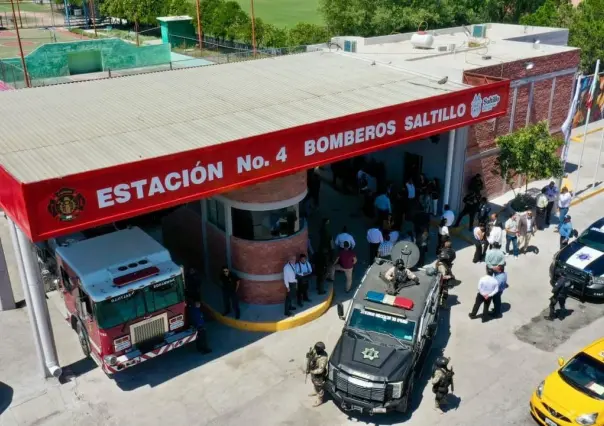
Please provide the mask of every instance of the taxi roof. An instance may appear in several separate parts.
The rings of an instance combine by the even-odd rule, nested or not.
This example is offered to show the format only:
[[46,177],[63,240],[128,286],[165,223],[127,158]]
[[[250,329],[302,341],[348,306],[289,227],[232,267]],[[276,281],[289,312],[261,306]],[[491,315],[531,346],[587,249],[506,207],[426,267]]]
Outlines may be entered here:
[[583,352],[600,361],[600,362],[604,362],[604,337],[593,342],[582,350]]
[[436,277],[427,275],[422,269],[414,272],[420,281],[419,285],[415,285],[403,288],[398,292],[397,296],[403,297],[412,300],[414,304],[413,309],[407,310],[397,307],[386,305],[365,300],[367,293],[370,291],[385,293],[387,289],[387,283],[380,277],[380,273],[384,273],[393,266],[390,262],[386,262],[379,266],[376,262],[368,269],[362,282],[354,297],[354,303],[363,305],[367,308],[393,315],[400,315],[404,314],[408,320],[418,322],[424,310],[429,295],[436,284]]
[[[173,262],[168,251],[160,244],[138,227],[133,227],[78,242],[62,247],[58,247],[56,251],[78,276],[84,290],[93,301],[97,302],[122,295],[130,291],[144,287],[150,284],[173,276],[180,273],[180,267]],[[157,268],[159,272],[152,275],[118,287],[114,282],[114,278],[141,271],[153,267]]]

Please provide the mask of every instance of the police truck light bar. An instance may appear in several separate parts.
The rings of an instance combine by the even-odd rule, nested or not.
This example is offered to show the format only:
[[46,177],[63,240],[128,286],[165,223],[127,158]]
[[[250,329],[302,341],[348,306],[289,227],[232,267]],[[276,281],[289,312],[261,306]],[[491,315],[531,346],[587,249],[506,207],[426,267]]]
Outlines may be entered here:
[[124,286],[133,282],[135,282],[145,278],[159,274],[160,270],[156,267],[153,266],[121,276],[113,279],[114,286],[120,287]]
[[372,302],[396,307],[404,309],[409,310],[413,309],[414,303],[412,300],[403,297],[388,295],[381,293],[373,291],[368,291],[366,295],[365,299]]

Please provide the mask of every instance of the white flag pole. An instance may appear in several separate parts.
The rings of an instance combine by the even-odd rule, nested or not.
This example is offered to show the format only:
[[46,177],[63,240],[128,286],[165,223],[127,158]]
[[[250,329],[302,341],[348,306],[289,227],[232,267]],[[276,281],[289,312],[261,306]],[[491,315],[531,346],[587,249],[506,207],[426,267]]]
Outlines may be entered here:
[[[579,191],[579,183],[582,161],[585,149],[586,142],[588,134],[588,127],[590,122],[591,116],[591,107],[590,107],[587,112],[586,124],[585,125],[583,139],[583,144],[579,161],[578,165],[576,181],[575,187],[575,191]],[[594,80],[591,85],[590,90],[589,96],[592,98],[591,103],[593,107],[593,100],[595,84],[595,81],[597,78],[599,70],[600,61],[598,58],[596,65],[594,76]]]
[[583,76],[579,75],[575,80],[574,93],[570,103],[567,117],[561,128],[564,135],[564,143],[561,157],[563,166],[562,168],[563,172],[558,181],[558,188],[561,189],[565,170],[568,158],[568,154],[573,121],[577,108],[582,84]]

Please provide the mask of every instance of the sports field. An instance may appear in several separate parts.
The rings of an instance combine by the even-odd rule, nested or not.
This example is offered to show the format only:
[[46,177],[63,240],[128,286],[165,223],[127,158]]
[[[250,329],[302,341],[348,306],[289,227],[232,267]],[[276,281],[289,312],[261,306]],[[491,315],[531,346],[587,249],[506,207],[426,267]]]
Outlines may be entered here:
[[[319,24],[323,23],[322,18],[318,10],[319,0],[254,0],[254,8],[256,17],[261,18],[264,22],[276,25],[282,27],[286,26],[290,28],[300,22]],[[237,0],[245,11],[249,13],[251,8],[251,0]]]
[[[23,12],[50,12],[50,7],[47,3],[42,5],[34,3],[30,1],[26,2],[21,1],[19,4],[19,9]],[[0,1],[0,13],[8,12],[6,13],[12,13],[12,10],[10,2]],[[15,8],[17,8],[16,1],[15,3]]]
[[[39,46],[46,43],[71,41],[81,39],[84,37],[65,31],[58,30],[53,32],[45,29],[21,29],[20,32],[24,53],[26,54],[32,51]],[[7,58],[19,56],[19,49],[15,31],[0,30],[0,58]]]

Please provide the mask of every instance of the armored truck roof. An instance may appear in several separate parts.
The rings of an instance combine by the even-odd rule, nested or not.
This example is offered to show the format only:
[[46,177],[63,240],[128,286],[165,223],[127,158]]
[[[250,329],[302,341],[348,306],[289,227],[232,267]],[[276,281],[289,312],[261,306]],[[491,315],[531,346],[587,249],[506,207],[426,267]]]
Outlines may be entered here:
[[397,296],[406,298],[412,300],[415,306],[410,310],[406,310],[402,308],[373,302],[365,299],[369,291],[381,293],[386,293],[388,284],[381,276],[393,266],[391,262],[386,262],[381,265],[374,263],[367,271],[353,299],[353,304],[360,304],[367,308],[384,312],[390,314],[398,315],[405,314],[408,319],[412,321],[418,321],[422,314],[425,304],[438,276],[428,276],[424,270],[419,270],[414,272],[420,281],[418,285],[413,285],[403,288],[398,292]]

